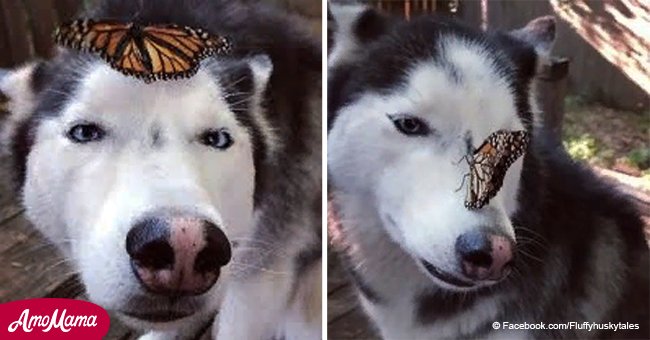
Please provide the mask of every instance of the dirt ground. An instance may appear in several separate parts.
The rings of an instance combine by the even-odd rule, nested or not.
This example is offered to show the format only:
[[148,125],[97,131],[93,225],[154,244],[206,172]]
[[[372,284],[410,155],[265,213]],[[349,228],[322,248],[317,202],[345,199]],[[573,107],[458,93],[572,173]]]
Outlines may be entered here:
[[597,167],[608,169],[631,177],[630,180],[646,191],[650,192],[650,112],[636,113],[621,111],[591,103],[583,103],[578,97],[568,97],[566,103],[563,130],[563,140],[566,148],[574,158],[585,161]]

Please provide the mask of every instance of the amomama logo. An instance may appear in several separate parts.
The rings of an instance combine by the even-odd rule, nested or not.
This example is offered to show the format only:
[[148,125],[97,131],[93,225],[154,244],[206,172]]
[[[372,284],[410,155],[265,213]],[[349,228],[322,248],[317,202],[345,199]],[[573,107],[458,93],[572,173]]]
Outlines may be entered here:
[[0,305],[0,338],[5,339],[100,339],[108,332],[110,320],[107,312],[102,308],[90,302],[78,300],[51,298],[42,298],[16,301]]

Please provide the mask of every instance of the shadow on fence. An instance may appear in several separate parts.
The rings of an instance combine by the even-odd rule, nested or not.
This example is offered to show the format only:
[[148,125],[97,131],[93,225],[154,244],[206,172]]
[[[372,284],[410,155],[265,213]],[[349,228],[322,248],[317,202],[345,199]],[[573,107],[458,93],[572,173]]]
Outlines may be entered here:
[[0,52],[0,68],[8,68],[19,64],[36,57],[45,58],[51,56],[54,46],[52,38],[52,32],[59,23],[73,18],[84,6],[84,0],[0,0]]

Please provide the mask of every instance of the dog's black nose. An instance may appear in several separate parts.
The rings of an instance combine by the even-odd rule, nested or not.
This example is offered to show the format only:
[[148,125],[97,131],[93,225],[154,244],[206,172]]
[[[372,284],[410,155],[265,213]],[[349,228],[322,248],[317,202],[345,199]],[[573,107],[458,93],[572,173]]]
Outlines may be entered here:
[[231,258],[231,250],[229,242],[224,232],[213,223],[202,219],[190,216],[171,216],[162,218],[155,217],[147,218],[135,224],[126,237],[126,249],[131,259],[132,266],[135,274],[145,288],[154,293],[172,296],[183,295],[197,295],[203,293],[212,287],[217,280],[220,273],[220,268],[228,263]]
[[231,248],[227,238],[220,228],[218,228],[215,224],[206,221],[204,224],[204,228],[205,246],[197,255],[194,265],[194,270],[199,273],[208,273],[218,271],[230,261],[231,257]]
[[167,224],[164,220],[149,218],[136,223],[127,235],[126,244],[127,252],[133,261],[137,263],[137,266],[145,267],[154,270],[170,269],[173,267],[175,258],[173,249],[169,243],[169,235],[170,231]]
[[480,280],[498,280],[503,278],[509,273],[510,267],[513,257],[514,242],[508,237],[491,233],[487,231],[477,230],[463,234],[457,238],[455,246],[457,252],[460,258],[463,272],[469,278]]

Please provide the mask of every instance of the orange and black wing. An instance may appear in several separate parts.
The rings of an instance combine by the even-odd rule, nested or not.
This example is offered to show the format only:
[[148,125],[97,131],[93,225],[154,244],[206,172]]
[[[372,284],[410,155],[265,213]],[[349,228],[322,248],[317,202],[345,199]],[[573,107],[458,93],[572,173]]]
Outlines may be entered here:
[[529,134],[525,131],[513,131],[499,130],[490,135],[475,151],[469,163],[470,169],[470,178],[468,190],[465,202],[465,207],[473,209],[480,209],[486,204],[497,194],[501,187],[508,169],[519,157],[525,153],[529,140]]
[[173,79],[192,76],[197,70],[202,59],[215,54],[226,54],[232,46],[227,38],[210,34],[200,29],[170,25],[155,25],[143,28],[143,37],[141,49],[147,65],[150,69],[152,79]]
[[140,26],[136,24],[102,20],[80,19],[61,26],[55,33],[55,41],[61,45],[79,50],[97,53],[115,69],[127,75],[134,76],[148,82],[157,79],[176,79],[182,77],[189,77],[197,71],[200,61],[207,56],[219,53],[226,53],[232,48],[227,38],[210,34],[202,30],[174,25],[162,25]]
[[92,52],[98,54],[115,69],[127,75],[131,75],[142,78],[151,72],[147,69],[146,58],[138,46],[136,38],[133,35],[133,30],[134,24],[113,21],[85,19],[79,19],[63,25],[59,27],[55,33],[55,41],[60,45],[86,52]]
[[98,54],[109,63],[113,62],[123,51],[125,46],[130,38],[129,31],[132,24],[110,21],[97,21],[90,19],[80,19],[62,25],[57,29],[54,35],[55,42],[63,46],[87,52],[93,52]]
[[486,193],[490,192],[491,179],[493,176],[494,169],[485,162],[477,161],[473,161],[470,163],[469,184],[465,201],[465,207],[472,209],[480,209],[488,200]]

